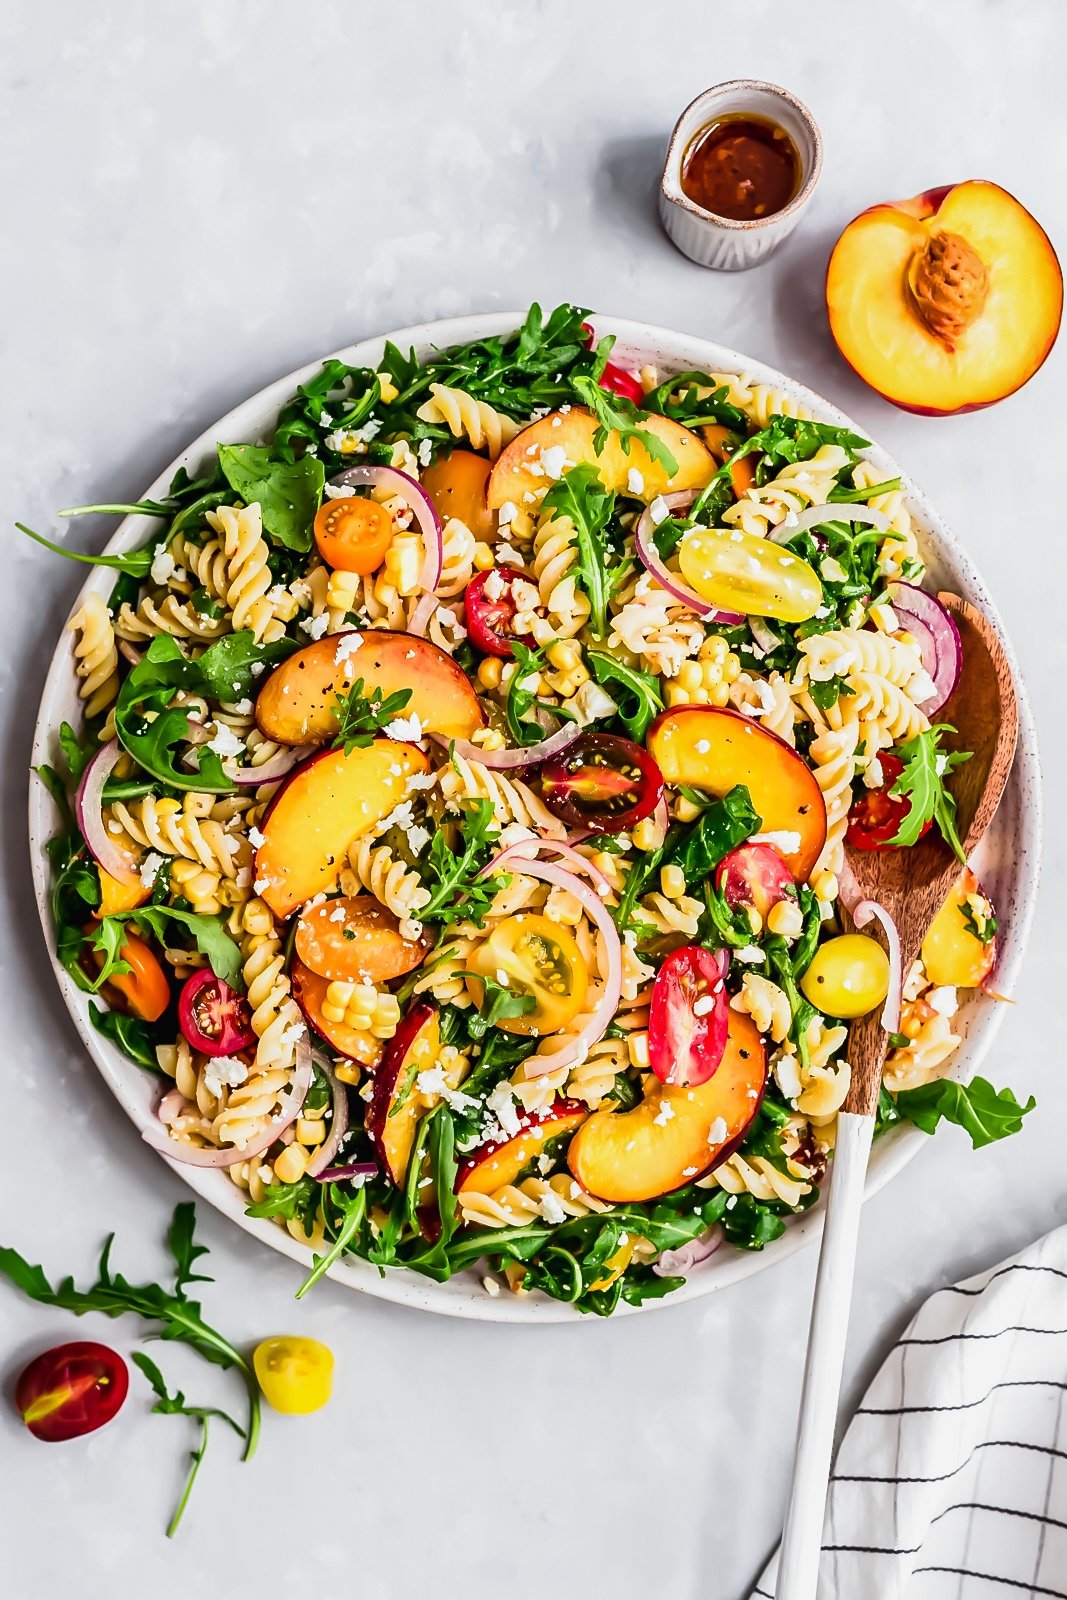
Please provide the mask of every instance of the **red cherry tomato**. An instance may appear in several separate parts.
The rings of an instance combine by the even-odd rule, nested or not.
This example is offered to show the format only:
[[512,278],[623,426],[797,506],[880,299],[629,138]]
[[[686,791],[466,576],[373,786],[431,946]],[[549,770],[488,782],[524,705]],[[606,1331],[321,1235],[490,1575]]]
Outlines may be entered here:
[[729,1006],[725,983],[730,957],[725,950],[710,951],[698,946],[684,946],[666,957],[655,979],[649,1013],[649,1047],[651,1068],[659,1080],[670,1085],[700,1085],[715,1073],[725,1052],[729,1025]]
[[41,1353],[25,1367],[16,1382],[15,1402],[25,1424],[35,1437],[47,1442],[59,1442],[82,1436],[103,1426],[117,1414],[126,1399],[129,1381],[128,1369],[122,1357],[105,1345],[93,1342],[71,1342]]
[[723,893],[727,903],[732,909],[753,908],[765,922],[768,913],[774,905],[795,893],[795,885],[792,873],[774,847],[760,843],[749,843],[734,849],[720,862],[715,874],[715,887]]
[[[513,593],[514,580],[522,574],[499,568],[477,572],[467,587],[465,594],[465,608],[468,631],[474,646],[485,654],[508,660],[514,655],[511,640],[515,635],[514,622],[517,606]],[[501,586],[493,599],[485,593],[487,583],[495,575]],[[526,635],[520,635],[521,642],[533,644]]]
[[663,794],[663,778],[657,763],[647,751],[629,739],[607,733],[584,733],[557,758],[541,767],[541,791],[547,807],[563,821],[602,833],[618,833],[653,813]]
[[[846,833],[847,844],[865,851],[879,851],[897,847],[891,841],[912,809],[909,798],[893,796],[890,792],[903,770],[903,763],[890,753],[878,757],[884,781],[875,789],[861,789],[850,810]],[[933,822],[927,822],[921,830],[920,837],[929,831]]]
[[181,1031],[190,1045],[195,1049],[212,1056],[229,1055],[256,1045],[256,1037],[251,1024],[251,1013],[247,1000],[214,974],[210,967],[194,972],[185,983],[179,997],[178,1008]]
[[[598,383],[603,389],[620,394],[637,405],[641,405],[645,398],[643,389],[637,378],[619,366],[609,361],[606,365]],[[586,345],[591,348],[595,337],[594,329],[588,324],[582,324]]]

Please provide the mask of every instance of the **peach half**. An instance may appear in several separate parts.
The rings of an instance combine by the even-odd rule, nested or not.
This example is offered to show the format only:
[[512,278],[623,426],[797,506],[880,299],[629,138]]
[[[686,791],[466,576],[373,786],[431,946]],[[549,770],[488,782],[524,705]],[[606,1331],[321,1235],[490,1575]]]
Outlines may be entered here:
[[644,1202],[665,1195],[705,1174],[734,1151],[758,1112],[766,1080],[766,1052],[757,1028],[748,1015],[732,1011],[726,1050],[714,1075],[698,1086],[669,1086],[653,1080],[642,1103],[627,1112],[595,1111],[576,1132],[568,1151],[568,1164],[573,1176],[588,1193],[612,1203]]
[[698,436],[675,421],[653,413],[642,417],[640,426],[657,437],[676,460],[677,472],[670,477],[662,464],[653,460],[639,440],[631,440],[629,453],[624,452],[618,433],[610,432],[598,456],[593,441],[599,425],[590,411],[575,406],[568,411],[549,414],[519,432],[499,457],[488,480],[487,499],[490,510],[496,511],[508,501],[521,509],[526,493],[539,498],[552,481],[541,462],[542,452],[562,448],[567,465],[593,463],[605,488],[616,491],[626,489],[632,468],[640,473],[643,486],[639,498],[648,503],[659,494],[704,487],[716,471],[715,459]]
[[317,744],[333,737],[338,730],[337,699],[362,679],[366,693],[379,690],[383,699],[398,690],[412,691],[401,715],[417,715],[423,729],[449,738],[468,739],[486,721],[476,694],[465,672],[442,650],[430,641],[414,635],[375,629],[363,634],[352,629],[326,636],[289,656],[265,681],[256,699],[255,718],[260,731],[269,739],[288,745]]
[[1015,392],[1038,370],[1051,350],[1059,329],[1063,298],[1062,274],[1055,251],[1040,225],[1012,195],[992,182],[974,180],[925,192],[912,199],[873,206],[854,219],[839,238],[827,267],[826,296],[830,326],[840,352],[862,379],[898,407],[925,415],[948,415],[982,408]]

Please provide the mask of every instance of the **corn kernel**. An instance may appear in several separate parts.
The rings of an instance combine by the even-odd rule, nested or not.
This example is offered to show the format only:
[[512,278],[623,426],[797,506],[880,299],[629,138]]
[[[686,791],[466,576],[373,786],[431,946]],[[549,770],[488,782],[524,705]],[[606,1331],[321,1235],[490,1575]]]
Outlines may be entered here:
[[487,727],[475,731],[472,735],[471,742],[487,751],[502,750],[506,744],[504,736],[499,729]]
[[628,1055],[632,1067],[639,1070],[648,1070],[650,1062],[648,1036],[647,1031],[640,1031],[629,1035],[626,1041]]
[[729,652],[722,663],[725,680],[731,684],[739,677],[741,670],[741,662],[739,656],[733,652]]
[[729,686],[725,681],[711,687],[708,691],[709,702],[713,705],[720,708],[727,706],[729,699]]
[[754,907],[747,907],[747,913],[748,921],[753,935],[757,936],[761,933],[763,925],[763,919],[759,911]]
[[559,640],[549,646],[546,653],[548,661],[554,668],[565,672],[573,669],[581,664],[581,648],[572,640]]
[[663,867],[660,874],[660,883],[663,894],[669,899],[676,900],[682,898],[685,894],[687,885],[684,873],[681,867],[676,864],[670,864]]
[[721,636],[711,635],[704,640],[698,652],[698,659],[704,662],[708,661],[721,663],[726,659],[728,651],[727,642]]
[[298,1117],[296,1124],[296,1139],[302,1146],[315,1146],[324,1140],[326,1131],[324,1121],[318,1118]]
[[783,899],[775,904],[767,914],[767,928],[770,933],[789,939],[798,937],[803,927],[803,914],[797,901],[793,899]]
[[477,677],[480,685],[487,690],[494,690],[500,687],[504,663],[498,657],[488,656],[481,661],[477,670]]
[[384,564],[385,574],[402,597],[408,597],[416,591],[423,558],[421,540],[417,534],[397,533],[386,551]]
[[687,797],[679,794],[675,799],[673,805],[673,813],[677,820],[684,822],[694,821],[702,812],[702,808]]
[[571,926],[577,926],[582,922],[583,908],[575,895],[558,886],[553,886],[545,902],[544,913],[552,921]]
[[326,593],[326,603],[329,608],[345,612],[355,609],[360,590],[360,575],[353,572],[336,570],[330,572]]
[[811,886],[817,898],[825,903],[829,903],[836,899],[838,892],[838,880],[834,874],[825,870],[816,874],[811,881]]
[[477,541],[474,547],[473,562],[475,569],[482,571],[491,570],[495,565],[494,553],[490,545],[482,541]]
[[657,848],[662,841],[660,828],[654,817],[646,817],[636,824],[632,833],[632,842],[635,848],[646,852]]
[[304,1175],[309,1159],[309,1152],[294,1140],[274,1161],[274,1174],[282,1182],[288,1184],[296,1183]]
[[359,1087],[362,1075],[359,1067],[355,1062],[345,1061],[335,1065],[333,1069],[336,1077],[343,1083],[351,1087]]

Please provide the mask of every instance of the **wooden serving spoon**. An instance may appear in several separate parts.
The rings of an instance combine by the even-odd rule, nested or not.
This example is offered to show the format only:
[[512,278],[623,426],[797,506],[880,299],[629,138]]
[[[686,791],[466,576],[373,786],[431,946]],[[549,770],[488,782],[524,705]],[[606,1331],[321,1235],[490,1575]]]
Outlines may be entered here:
[[[776,1600],[815,1600],[825,1509],[854,1273],[860,1211],[888,1040],[878,1010],[852,1023],[848,1043],[852,1085],[839,1117],[809,1336],[798,1427],[794,1472],[775,1589]],[[978,611],[955,595],[943,593],[937,597],[955,619],[962,640],[962,670],[958,686],[936,718],[957,730],[943,737],[942,749],[972,750],[972,758],[953,771],[959,835],[969,860],[991,823],[1006,785],[1015,753],[1018,724],[1016,695],[1003,646],[992,624]],[[902,979],[906,977],[933,920],[961,873],[961,864],[935,828],[912,848],[849,852],[849,863],[861,898],[877,901],[895,920],[901,943]]]

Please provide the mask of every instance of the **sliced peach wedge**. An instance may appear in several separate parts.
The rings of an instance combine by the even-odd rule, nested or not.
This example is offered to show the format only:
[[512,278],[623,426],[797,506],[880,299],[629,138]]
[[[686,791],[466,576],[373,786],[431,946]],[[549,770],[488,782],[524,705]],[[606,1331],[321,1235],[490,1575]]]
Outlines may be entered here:
[[347,752],[338,748],[314,755],[291,775],[274,798],[261,825],[262,842],[256,852],[254,872],[255,888],[277,917],[284,919],[316,894],[330,891],[336,884],[350,844],[380,822],[405,796],[409,776],[429,771],[429,760],[416,746],[381,737],[370,744]]
[[589,1116],[588,1108],[580,1102],[558,1097],[552,1104],[538,1111],[521,1114],[519,1131],[507,1139],[486,1144],[459,1169],[456,1185],[456,1194],[490,1194],[502,1186],[515,1182],[523,1171],[553,1141],[575,1131]]
[[927,415],[944,415],[980,409],[1016,391],[1039,369],[1055,342],[1062,312],[1063,282],[1055,251],[1040,225],[1014,197],[992,182],[970,181],[928,191],[912,199],[873,206],[851,222],[836,244],[827,269],[826,296],[831,330],[842,355],[864,380],[898,407]]
[[446,652],[422,637],[383,630],[347,630],[325,637],[297,651],[277,667],[260,689],[255,706],[256,722],[263,735],[281,744],[298,745],[321,743],[337,733],[337,699],[361,679],[368,694],[379,690],[383,699],[398,690],[412,691],[402,715],[417,715],[422,729],[450,738],[467,739],[486,721],[471,681]]
[[610,1203],[644,1202],[668,1194],[710,1171],[736,1149],[759,1110],[766,1079],[766,1053],[756,1026],[747,1015],[731,1011],[726,1051],[715,1074],[697,1087],[668,1086],[654,1080],[641,1104],[627,1112],[595,1111],[575,1134],[568,1151],[568,1164],[574,1177],[587,1192]]
[[991,973],[997,959],[996,922],[993,907],[972,870],[968,866],[936,915],[923,942],[921,954],[927,976],[934,985],[958,988],[978,988]]
[[496,535],[496,518],[490,515],[486,494],[491,465],[487,458],[465,449],[455,449],[448,455],[422,469],[419,480],[433,502],[442,523],[454,517],[463,522],[478,539],[492,541]]
[[419,1121],[440,1102],[440,1094],[419,1089],[419,1076],[437,1065],[441,1056],[441,1041],[437,1009],[429,1002],[416,1002],[408,1008],[374,1075],[372,1096],[364,1121],[382,1170],[398,1188],[405,1182]]
[[801,756],[784,741],[752,719],[730,709],[686,705],[661,714],[648,730],[647,746],[669,786],[690,786],[721,797],[738,785],[746,786],[761,823],[761,833],[779,835],[772,843],[799,883],[807,880],[824,846],[826,834],[826,806],[815,776]]
[[366,1036],[342,1022],[337,1022],[326,1016],[324,1009],[330,980],[312,970],[297,956],[293,956],[290,965],[290,979],[293,997],[309,1025],[339,1054],[370,1066],[373,1057],[368,1055]]
[[304,911],[297,922],[294,943],[296,955],[314,972],[328,981],[382,984],[403,976],[419,966],[433,943],[433,935],[424,932],[415,940],[402,936],[399,919],[372,895],[342,896],[318,902]]
[[540,497],[551,482],[540,459],[543,452],[561,449],[567,465],[593,463],[605,488],[618,491],[627,487],[630,471],[635,468],[643,481],[640,497],[647,503],[660,494],[704,487],[717,470],[715,460],[698,436],[675,421],[653,413],[642,417],[641,426],[660,440],[677,462],[677,472],[670,477],[662,464],[653,460],[640,442],[631,440],[629,453],[624,452],[618,433],[610,433],[599,456],[593,441],[599,425],[589,410],[574,406],[568,411],[549,414],[522,430],[500,455],[488,480],[487,501],[492,512],[509,502],[521,508],[527,493]]

